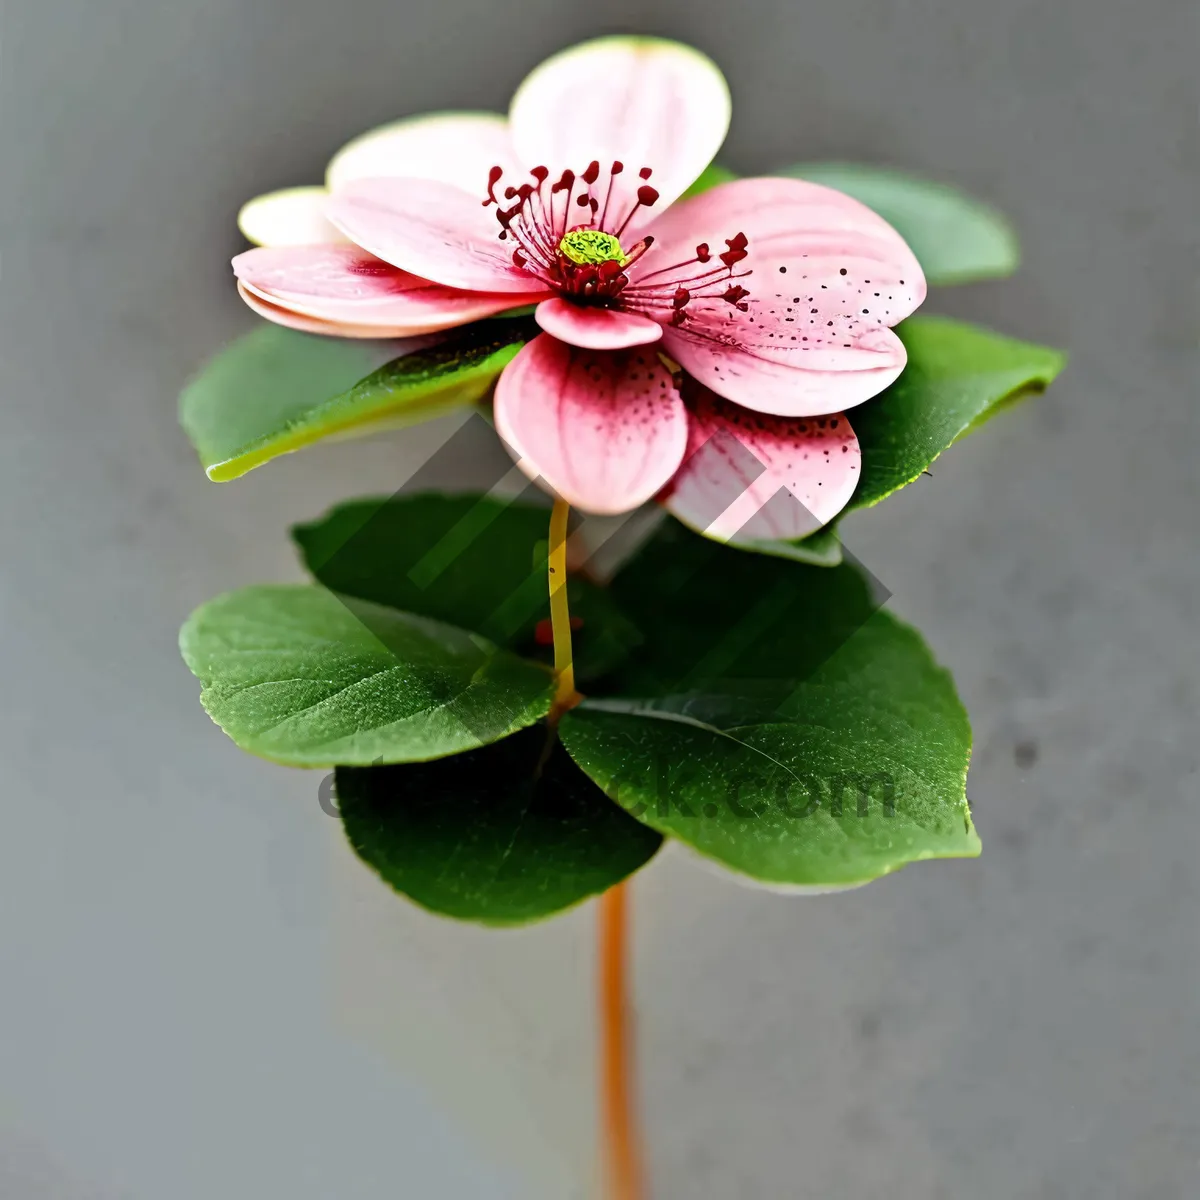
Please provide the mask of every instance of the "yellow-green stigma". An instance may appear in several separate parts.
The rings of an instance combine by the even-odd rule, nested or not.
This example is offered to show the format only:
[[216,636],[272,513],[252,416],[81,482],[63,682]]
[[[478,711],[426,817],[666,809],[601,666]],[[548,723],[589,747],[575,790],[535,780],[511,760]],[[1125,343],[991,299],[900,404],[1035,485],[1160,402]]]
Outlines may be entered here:
[[599,265],[612,260],[623,265],[625,257],[617,237],[608,233],[591,229],[577,229],[565,234],[558,245],[559,253],[574,263],[581,265]]

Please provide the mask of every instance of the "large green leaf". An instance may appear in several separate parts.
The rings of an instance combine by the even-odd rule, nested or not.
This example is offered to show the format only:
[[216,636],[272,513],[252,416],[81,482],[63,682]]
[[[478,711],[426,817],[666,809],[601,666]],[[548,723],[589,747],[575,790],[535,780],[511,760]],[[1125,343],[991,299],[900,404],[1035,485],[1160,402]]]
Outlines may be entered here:
[[825,888],[860,884],[918,859],[977,855],[979,848],[964,793],[971,742],[969,725],[949,675],[937,665],[917,634],[879,609],[868,580],[851,564],[822,570],[763,556],[741,557],[735,581],[729,576],[728,552],[672,524],[667,526],[616,581],[615,588],[647,637],[635,661],[623,674],[624,696],[588,700],[563,718],[559,732],[569,753],[606,792],[639,819],[745,876],[771,884]]
[[945,449],[1003,407],[1045,389],[1065,365],[1066,355],[1050,348],[1005,337],[980,328],[941,317],[916,316],[896,328],[908,352],[908,363],[899,379],[881,395],[850,411],[849,417],[862,449],[861,479],[846,511],[869,507],[919,477]]
[[[550,660],[551,650],[535,636],[549,616],[547,560],[548,506],[486,496],[419,493],[411,495],[353,501],[336,507],[319,520],[292,529],[307,566],[322,583],[340,593],[441,620],[480,633],[496,643],[530,657]],[[583,684],[600,676],[619,663],[640,639],[635,628],[623,617],[605,590],[574,576],[567,585],[571,612],[578,624],[573,637],[577,679]]]
[[185,662],[202,683],[201,701],[215,722],[243,749],[287,765],[303,767],[424,761],[485,745],[533,723],[548,712],[554,686],[550,671],[497,648],[479,636],[437,621],[338,596],[317,586],[265,585],[221,595],[202,606],[186,621],[179,638]]
[[808,565],[830,567],[839,565],[843,560],[843,550],[839,533],[835,524],[829,524],[803,538],[791,540],[773,540],[741,541],[734,543],[738,548],[780,557]]
[[1019,264],[1019,246],[1014,231],[1001,214],[954,188],[886,168],[846,163],[809,163],[783,169],[779,174],[798,177],[837,189],[861,201],[885,219],[903,236],[917,257],[930,284],[947,285],[1010,275]]
[[[845,513],[871,506],[920,477],[946,448],[1010,405],[1045,390],[1065,365],[1067,356],[1055,349],[1010,338],[949,318],[920,315],[908,319],[895,329],[907,348],[908,362],[899,379],[879,396],[850,410],[848,416],[862,450],[861,477]],[[828,526],[800,542],[762,542],[745,548],[817,565],[836,565],[843,560],[836,526]]]
[[528,321],[498,319],[475,324],[428,348],[400,354],[403,345],[393,342],[345,341],[301,333],[267,324],[236,342],[213,360],[186,388],[179,399],[181,420],[210,479],[220,482],[232,479],[274,458],[330,436],[420,421],[481,399],[505,365],[515,356],[529,333]]
[[835,650],[865,624],[881,605],[883,592],[850,564],[820,569],[768,555],[736,553],[673,522],[665,522],[616,576],[611,586],[613,599],[643,635],[638,651],[618,668],[604,694],[641,697],[684,694],[741,695],[742,704],[771,712]]
[[374,768],[339,768],[336,774],[337,795],[346,832],[355,851],[393,887],[433,912],[488,925],[514,925],[548,917],[614,885],[647,862],[661,845],[660,835],[628,816],[585,776],[543,727],[526,730],[494,745],[430,763]]

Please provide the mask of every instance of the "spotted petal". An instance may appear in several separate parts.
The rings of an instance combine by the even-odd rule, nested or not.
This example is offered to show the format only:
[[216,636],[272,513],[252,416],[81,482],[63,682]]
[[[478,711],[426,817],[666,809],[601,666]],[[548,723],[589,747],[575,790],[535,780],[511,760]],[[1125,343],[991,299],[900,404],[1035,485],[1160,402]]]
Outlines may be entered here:
[[639,168],[650,167],[653,173],[649,181],[661,196],[653,211],[660,211],[683,193],[713,159],[728,131],[731,108],[729,90],[716,64],[698,51],[674,42],[654,38],[610,37],[589,41],[555,55],[536,68],[519,87],[509,111],[514,149],[527,168],[544,164],[554,172],[568,166],[578,172],[596,159],[606,175],[613,160],[623,162],[626,193],[640,185]]
[[547,291],[541,282],[512,264],[512,251],[499,237],[501,230],[491,209],[485,209],[479,200],[450,185],[431,180],[378,178],[353,181],[338,191],[329,204],[327,216],[347,237],[381,259],[425,279],[463,290],[533,294]]
[[[271,306],[267,315],[276,320],[277,309],[329,326],[372,331],[366,336],[411,336],[455,327],[514,307],[512,295],[465,292],[432,283],[385,263],[354,245],[328,245],[296,247],[264,247],[242,253],[232,263],[243,291]],[[310,323],[278,322],[317,332]],[[364,336],[349,331],[344,336]]]
[[804,538],[834,518],[848,504],[858,482],[861,459],[858,441],[844,415],[799,419],[764,415],[737,406],[701,387],[689,396],[689,436],[686,457],[663,500],[667,508],[689,527],[719,540],[739,543]]
[[450,184],[482,200],[485,195],[490,167],[498,165],[512,171],[516,166],[505,116],[487,113],[438,113],[398,121],[368,132],[352,140],[335,155],[327,169],[326,184],[333,192],[358,179],[380,177],[402,177],[434,180]]
[[497,384],[494,407],[496,427],[523,471],[572,505],[591,513],[610,514],[632,510],[655,495],[672,477],[683,457],[687,439],[687,413],[670,375],[652,350],[591,351],[570,346],[544,333],[525,346],[505,370]]
[[328,192],[323,187],[296,187],[261,195],[243,205],[238,215],[238,227],[249,242],[262,246],[288,246],[343,242],[345,237],[325,218],[324,209],[328,199]]
[[654,321],[644,317],[611,309],[581,306],[558,297],[541,302],[536,309],[535,318],[542,329],[564,342],[585,349],[612,350],[653,343],[662,337],[662,327]]
[[[893,382],[905,365],[905,349],[889,328],[911,313],[925,298],[925,276],[905,242],[887,223],[860,203],[829,188],[790,179],[748,179],[725,184],[683,203],[651,225],[655,250],[641,259],[641,273],[630,290],[665,306],[680,281],[705,269],[697,265],[652,276],[659,266],[691,259],[702,242],[716,255],[739,233],[747,238],[747,257],[733,265],[733,276],[708,287],[691,283],[684,325],[666,331],[665,351],[720,395],[758,411],[797,416],[836,412],[865,401]],[[744,312],[721,296],[730,282],[747,289]]]

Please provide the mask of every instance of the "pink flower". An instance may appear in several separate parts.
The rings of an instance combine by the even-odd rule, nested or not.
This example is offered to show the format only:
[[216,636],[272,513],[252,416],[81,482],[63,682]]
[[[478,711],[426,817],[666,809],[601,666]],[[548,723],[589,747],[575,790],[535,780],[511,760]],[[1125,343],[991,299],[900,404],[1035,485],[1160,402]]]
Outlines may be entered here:
[[[794,179],[745,178],[678,201],[722,145],[731,115],[728,88],[714,63],[694,50],[660,40],[608,38],[566,50],[539,66],[518,89],[507,120],[483,114],[441,115],[401,122],[352,141],[330,164],[326,188],[297,189],[252,200],[240,216],[244,232],[262,245],[233,259],[241,295],[260,314],[293,328],[348,337],[388,337],[432,333],[534,302],[542,333],[523,348],[496,383],[494,421],[525,472],[580,509],[601,513],[626,512],[657,495],[681,520],[717,538],[790,538],[808,534],[842,510],[857,482],[860,449],[843,411],[874,396],[899,376],[907,356],[892,328],[926,296],[923,272],[902,238],[876,214],[842,193]],[[767,504],[783,488],[801,504]]]

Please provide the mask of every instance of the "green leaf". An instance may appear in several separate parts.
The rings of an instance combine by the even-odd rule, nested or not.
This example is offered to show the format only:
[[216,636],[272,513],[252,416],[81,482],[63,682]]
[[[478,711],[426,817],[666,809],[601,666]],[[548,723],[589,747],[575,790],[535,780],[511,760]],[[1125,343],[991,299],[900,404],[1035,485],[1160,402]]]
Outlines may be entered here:
[[737,178],[736,174],[728,169],[714,162],[709,164],[681,196],[681,200],[687,199],[700,194],[720,184],[732,181]]
[[971,743],[969,724],[948,673],[938,666],[917,634],[879,609],[867,579],[850,564],[822,570],[763,556],[744,556],[732,587],[726,551],[674,525],[667,527],[614,583],[619,601],[641,594],[641,605],[630,609],[647,637],[633,668],[624,673],[625,696],[587,700],[562,719],[559,736],[575,761],[630,814],[740,874],[768,884],[822,888],[856,886],[918,859],[975,855],[980,851],[964,793]]
[[183,658],[202,684],[201,701],[211,717],[241,748],[285,765],[305,767],[422,761],[458,753],[495,741],[537,721],[548,712],[554,685],[551,672],[499,649],[481,637],[443,623],[338,596],[321,588],[302,585],[263,585],[222,595],[201,606],[186,622],[179,637]]
[[665,522],[616,576],[611,585],[612,598],[643,635],[643,644],[614,674],[604,694],[645,697],[679,694],[740,694],[744,704],[770,711],[790,694],[799,679],[805,678],[867,621],[881,604],[881,589],[873,588],[862,572],[849,565],[817,569],[771,555],[737,554],[675,522]]
[[[421,493],[396,497],[359,500],[337,506],[319,520],[292,529],[307,567],[321,583],[338,592],[475,630],[499,645],[549,663],[553,651],[536,640],[537,625],[549,618],[547,559],[548,506],[486,496]],[[567,584],[572,616],[582,623],[573,633],[576,674],[582,684],[614,668],[641,638],[603,589],[575,576]]]
[[803,538],[794,540],[767,540],[736,542],[737,548],[779,557],[814,566],[831,567],[839,565],[843,560],[843,551],[839,533],[835,524],[830,524]]
[[899,379],[881,395],[850,411],[849,417],[862,449],[861,479],[846,511],[870,507],[920,476],[944,450],[999,410],[1046,388],[1066,364],[1065,354],[1046,347],[1013,339],[942,317],[916,316],[902,323],[896,331],[908,350],[908,363]]
[[466,328],[434,346],[396,356],[403,343],[337,340],[266,325],[240,339],[211,362],[180,396],[180,419],[210,479],[223,483],[282,455],[327,437],[425,420],[459,406],[476,403],[528,338],[528,321],[490,320]]
[[431,763],[375,768],[338,768],[335,787],[347,835],[356,853],[396,890],[438,914],[494,926],[521,924],[551,916],[611,887],[645,864],[661,845],[661,836],[622,812],[579,770],[557,742],[548,747],[546,728],[533,728],[481,749]]
[[886,168],[842,163],[812,163],[786,168],[779,174],[797,177],[837,189],[861,201],[889,222],[908,242],[931,285],[944,285],[1008,276],[1019,266],[1019,246],[1014,231],[1001,214],[954,188]]

